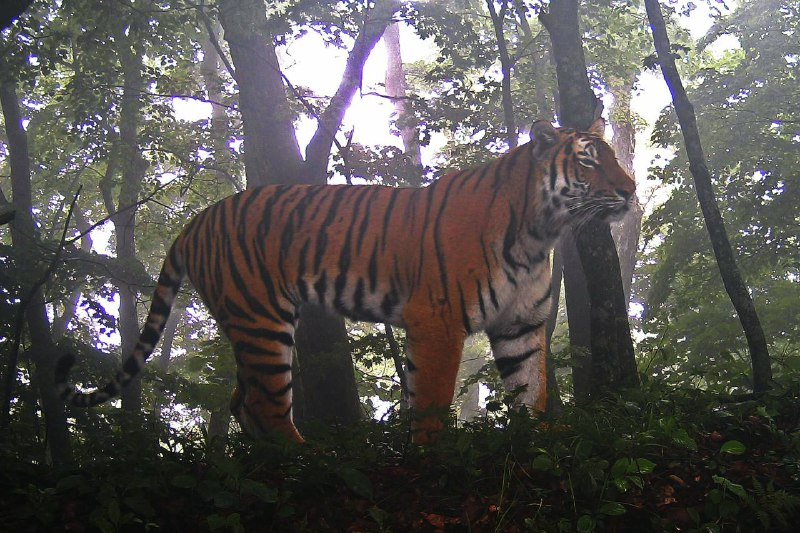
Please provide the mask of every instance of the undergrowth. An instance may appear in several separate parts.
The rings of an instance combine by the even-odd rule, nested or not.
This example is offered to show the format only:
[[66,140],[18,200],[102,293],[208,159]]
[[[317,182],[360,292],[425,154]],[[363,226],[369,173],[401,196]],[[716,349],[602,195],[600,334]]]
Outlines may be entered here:
[[205,447],[196,435],[180,435],[161,427],[161,432],[116,430],[100,434],[83,433],[74,468],[57,471],[36,461],[8,434],[0,439],[0,531],[326,531],[726,531],[791,531],[800,518],[800,444],[798,396],[778,391],[756,402],[725,404],[708,394],[649,389],[634,391],[584,407],[569,407],[558,420],[531,419],[526,413],[498,406],[483,420],[445,431],[438,444],[422,447],[409,444],[408,421],[398,419],[343,428],[305,427],[308,443],[300,446],[280,441],[254,442],[234,434],[225,452]]

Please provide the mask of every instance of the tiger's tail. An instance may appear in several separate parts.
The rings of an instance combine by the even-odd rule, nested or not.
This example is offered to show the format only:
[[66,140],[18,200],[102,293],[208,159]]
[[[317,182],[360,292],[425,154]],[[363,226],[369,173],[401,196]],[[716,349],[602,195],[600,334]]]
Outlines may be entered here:
[[75,361],[74,354],[65,354],[57,362],[54,379],[56,392],[68,403],[78,407],[91,407],[105,402],[119,395],[122,389],[131,382],[142,369],[158,343],[170,313],[179,288],[185,276],[185,268],[183,258],[179,248],[179,239],[172,246],[163,264],[153,296],[148,315],[134,350],[125,360],[121,369],[112,380],[103,387],[91,392],[79,392],[68,382],[69,372]]

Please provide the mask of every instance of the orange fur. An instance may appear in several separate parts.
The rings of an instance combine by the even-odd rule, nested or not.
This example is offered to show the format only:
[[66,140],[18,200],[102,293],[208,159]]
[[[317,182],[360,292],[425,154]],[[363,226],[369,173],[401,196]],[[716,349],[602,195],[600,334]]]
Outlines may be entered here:
[[149,316],[138,345],[116,378],[102,390],[86,394],[76,393],[66,382],[70,360],[59,365],[57,383],[63,396],[76,405],[95,405],[113,396],[137,373],[155,347],[182,279],[188,277],[233,345],[239,372],[230,408],[246,432],[256,435],[279,430],[298,442],[302,440],[292,421],[291,355],[300,304],[322,304],[354,319],[383,322],[407,328],[410,356],[408,368],[412,408],[424,414],[415,421],[415,441],[424,442],[435,437],[442,424],[439,416],[426,414],[430,409],[447,408],[452,400],[463,342],[471,332],[487,331],[500,373],[509,389],[522,389],[519,402],[541,411],[546,400],[544,323],[549,309],[550,274],[549,251],[565,224],[624,214],[634,194],[634,183],[618,164],[610,147],[600,138],[604,124],[596,123],[587,133],[555,128],[541,120],[533,126],[532,141],[479,168],[451,173],[424,189],[401,189],[379,186],[272,186],[246,191],[223,200],[200,213],[177,238],[164,264]]

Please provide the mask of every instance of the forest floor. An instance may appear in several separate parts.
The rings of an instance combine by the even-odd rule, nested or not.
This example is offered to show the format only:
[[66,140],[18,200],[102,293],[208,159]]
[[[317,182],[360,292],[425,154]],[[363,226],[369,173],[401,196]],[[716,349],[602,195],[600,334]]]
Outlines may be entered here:
[[578,531],[646,532],[651,531],[796,531],[800,518],[800,403],[796,394],[775,392],[757,401],[725,404],[709,393],[634,391],[584,408],[568,407],[556,421],[531,420],[526,414],[499,408],[481,422],[447,430],[438,444],[422,447],[408,444],[408,422],[366,423],[336,430],[306,427],[307,445],[278,442],[255,443],[234,435],[225,452],[208,450],[188,435],[165,434],[156,440],[153,431],[123,431],[116,423],[84,440],[75,451],[77,466],[57,471],[33,460],[34,447],[21,447],[9,433],[0,439],[0,531],[397,531]]

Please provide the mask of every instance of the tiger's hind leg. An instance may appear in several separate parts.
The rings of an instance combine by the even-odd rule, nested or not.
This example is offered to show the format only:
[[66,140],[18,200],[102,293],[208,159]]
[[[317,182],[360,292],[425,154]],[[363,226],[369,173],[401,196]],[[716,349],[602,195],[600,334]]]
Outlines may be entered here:
[[413,419],[412,424],[412,440],[416,443],[422,444],[436,440],[453,399],[457,374],[461,357],[465,335],[444,328],[440,330],[431,328],[430,323],[418,328],[409,325],[407,332],[410,355],[408,363],[408,380],[411,406]]
[[282,433],[294,442],[303,442],[304,440],[293,423],[292,414],[292,377],[291,372],[292,350],[294,343],[294,324],[267,324],[248,322],[229,321],[225,328],[234,349],[237,365],[237,385],[233,393],[230,406],[233,414],[245,432],[249,435],[257,438],[274,431]]

